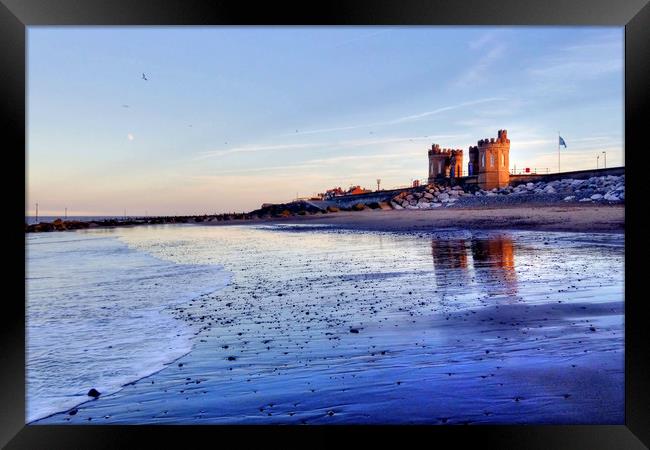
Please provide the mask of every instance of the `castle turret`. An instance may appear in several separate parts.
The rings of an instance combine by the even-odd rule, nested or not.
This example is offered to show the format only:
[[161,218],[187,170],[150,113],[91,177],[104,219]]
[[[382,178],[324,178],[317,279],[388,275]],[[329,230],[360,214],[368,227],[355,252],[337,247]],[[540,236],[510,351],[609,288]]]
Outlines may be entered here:
[[433,144],[431,148],[428,152],[429,160],[429,175],[428,182],[433,183],[436,178],[444,177],[445,178],[451,177],[453,178],[462,176],[463,152],[461,149],[451,149],[443,148],[442,150],[438,144]]
[[[478,174],[478,183],[481,188],[487,190],[497,187],[506,187],[509,183],[509,157],[510,141],[507,137],[507,130],[498,130],[498,134],[497,138],[483,139],[478,142],[477,151],[478,155],[478,169],[476,173]],[[470,156],[472,153],[472,147],[470,147]]]

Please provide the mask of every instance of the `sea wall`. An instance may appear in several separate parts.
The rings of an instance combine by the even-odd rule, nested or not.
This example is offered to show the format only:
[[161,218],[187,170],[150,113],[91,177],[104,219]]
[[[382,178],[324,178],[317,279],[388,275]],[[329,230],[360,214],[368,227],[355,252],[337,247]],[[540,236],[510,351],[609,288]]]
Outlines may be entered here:
[[[366,204],[384,202],[388,201],[397,195],[402,192],[408,192],[419,189],[410,187],[409,188],[405,188],[372,192],[371,193],[352,195],[347,195],[335,197],[330,200],[336,204],[336,205],[342,208],[348,208],[360,203]],[[424,190],[424,187],[420,188]]]
[[625,174],[625,167],[616,167],[612,168],[594,169],[568,172],[564,172],[547,174],[538,174],[530,175],[526,174],[516,175],[510,175],[510,185],[515,186],[519,184],[531,182],[535,183],[540,181],[547,182],[565,179],[588,179],[592,177],[613,176],[620,176]]

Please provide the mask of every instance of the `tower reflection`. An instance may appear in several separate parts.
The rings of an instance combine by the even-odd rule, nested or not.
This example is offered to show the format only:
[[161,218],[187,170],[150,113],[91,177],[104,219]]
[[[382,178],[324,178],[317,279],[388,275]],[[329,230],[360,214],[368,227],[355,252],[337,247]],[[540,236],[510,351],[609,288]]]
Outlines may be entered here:
[[450,293],[459,293],[463,292],[471,281],[468,269],[469,251],[469,242],[465,239],[443,239],[439,240],[433,239],[431,242],[432,255],[437,287],[443,294]]
[[[437,287],[444,293],[455,293],[467,291],[473,282],[489,295],[514,295],[517,291],[514,252],[514,244],[512,238],[507,235],[496,235],[483,238],[461,239],[435,239],[431,241],[432,255]],[[473,269],[473,279],[469,268],[470,256]]]
[[517,293],[514,253],[514,244],[512,238],[506,235],[494,236],[485,239],[472,239],[471,246],[474,271],[477,283],[484,288],[489,295],[504,294],[513,295]]

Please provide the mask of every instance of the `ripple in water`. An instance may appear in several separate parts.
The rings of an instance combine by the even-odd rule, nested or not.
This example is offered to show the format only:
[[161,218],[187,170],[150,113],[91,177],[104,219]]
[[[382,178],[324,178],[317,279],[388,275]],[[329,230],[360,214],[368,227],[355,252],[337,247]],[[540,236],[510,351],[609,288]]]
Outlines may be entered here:
[[104,395],[119,390],[123,385],[153,373],[191,350],[193,337],[197,330],[173,317],[171,311],[177,304],[216,291],[229,283],[230,275],[222,266],[209,264],[181,264],[161,260],[143,252],[132,249],[106,231],[92,231],[28,235],[26,243],[27,272],[26,277],[27,299],[26,311],[27,407],[26,418],[28,422],[65,410],[91,399],[86,393],[93,387]]

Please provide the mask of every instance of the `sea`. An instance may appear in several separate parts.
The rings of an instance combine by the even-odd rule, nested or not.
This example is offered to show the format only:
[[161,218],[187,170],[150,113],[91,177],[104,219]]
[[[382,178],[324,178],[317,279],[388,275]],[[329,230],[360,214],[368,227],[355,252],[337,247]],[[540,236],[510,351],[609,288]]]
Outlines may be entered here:
[[60,215],[58,216],[38,216],[38,218],[35,216],[25,216],[25,222],[29,225],[37,223],[49,223],[53,222],[58,219],[65,220],[78,221],[82,221],[86,222],[91,221],[116,220],[126,220],[134,217],[126,216],[70,216]]
[[220,289],[228,283],[230,274],[217,264],[181,264],[163,260],[129,247],[110,230],[88,232],[32,233],[26,235],[26,263],[27,422],[37,419],[86,401],[88,391],[93,388],[104,394],[117,391],[125,384],[156,372],[189,351],[196,331],[192,326],[174,319],[170,312],[174,306]]

